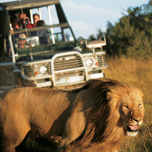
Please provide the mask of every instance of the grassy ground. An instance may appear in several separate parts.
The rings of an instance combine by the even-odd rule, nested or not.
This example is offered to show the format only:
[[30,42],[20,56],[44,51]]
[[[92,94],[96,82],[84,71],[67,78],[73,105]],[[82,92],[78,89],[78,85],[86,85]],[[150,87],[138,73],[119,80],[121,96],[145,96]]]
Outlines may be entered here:
[[139,134],[135,137],[125,139],[122,144],[121,148],[121,152],[152,152],[152,61],[148,60],[149,61],[137,61],[133,59],[127,58],[129,59],[124,58],[121,58],[117,59],[107,59],[107,61],[109,68],[105,70],[106,77],[109,78],[119,80],[135,86],[140,88],[143,91],[144,95],[144,103],[146,112],[145,115],[144,124],[141,128]]

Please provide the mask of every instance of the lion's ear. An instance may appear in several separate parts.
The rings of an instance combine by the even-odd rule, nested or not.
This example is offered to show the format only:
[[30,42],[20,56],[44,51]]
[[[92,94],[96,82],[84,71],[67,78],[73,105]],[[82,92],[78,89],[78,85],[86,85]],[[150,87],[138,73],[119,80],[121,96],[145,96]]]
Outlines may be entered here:
[[140,97],[143,101],[144,94],[141,89],[137,88],[139,89],[135,90],[137,95],[139,96],[137,97]]
[[110,92],[107,93],[107,99],[109,100],[113,99],[117,100],[120,99],[120,95],[118,93],[110,91]]
[[144,95],[144,93],[140,90],[139,89],[141,97],[145,96]]
[[[107,93],[107,98],[109,102],[110,107],[112,107],[112,109],[111,109],[113,111],[117,105],[118,106],[120,102],[119,101],[121,100],[121,95],[115,92],[109,92]],[[113,110],[112,109],[113,109]]]
[[112,92],[108,92],[107,95],[106,99],[107,98],[109,100],[113,99],[112,98]]

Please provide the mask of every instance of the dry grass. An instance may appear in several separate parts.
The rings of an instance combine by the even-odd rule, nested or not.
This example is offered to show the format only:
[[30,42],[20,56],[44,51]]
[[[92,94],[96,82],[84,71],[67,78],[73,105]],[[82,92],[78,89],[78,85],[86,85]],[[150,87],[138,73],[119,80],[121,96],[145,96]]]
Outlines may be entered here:
[[127,138],[127,139],[123,141],[121,148],[121,152],[152,152],[152,61],[149,60],[145,61],[137,60],[129,58],[119,58],[115,59],[108,59],[107,61],[109,68],[105,70],[106,77],[109,78],[119,80],[135,86],[139,88],[143,91],[144,95],[144,103],[146,112],[145,115],[144,124],[141,128],[139,133],[137,137]]

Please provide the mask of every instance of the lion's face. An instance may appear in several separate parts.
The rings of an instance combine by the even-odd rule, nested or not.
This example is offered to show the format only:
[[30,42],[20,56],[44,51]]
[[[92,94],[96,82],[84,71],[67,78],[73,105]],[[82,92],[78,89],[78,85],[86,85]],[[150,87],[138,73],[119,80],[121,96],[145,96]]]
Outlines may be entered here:
[[143,98],[143,96],[142,92],[138,90],[135,90],[129,94],[127,94],[122,97],[120,109],[120,116],[123,123],[123,125],[126,135],[131,136],[136,136],[138,131],[138,129],[143,122],[143,119],[145,111],[142,98]]

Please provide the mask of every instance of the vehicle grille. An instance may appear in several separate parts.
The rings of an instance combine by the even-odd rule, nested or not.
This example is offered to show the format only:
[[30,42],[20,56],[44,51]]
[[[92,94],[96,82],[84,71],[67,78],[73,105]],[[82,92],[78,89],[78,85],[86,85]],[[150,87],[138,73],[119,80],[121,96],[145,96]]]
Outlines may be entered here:
[[68,69],[74,68],[83,67],[83,64],[81,59],[80,56],[76,55],[72,55],[68,56],[65,56],[59,57],[54,60],[54,71]]
[[97,58],[98,62],[98,66],[104,66],[106,62],[105,54],[104,56],[102,55],[98,55]]
[[[67,69],[72,69],[72,71],[64,71],[57,73],[55,73],[55,79],[57,80],[61,78],[62,77],[78,76],[85,76],[85,71],[80,67],[84,67],[83,64],[82,60],[80,56],[76,54],[74,54],[67,56],[68,55],[56,57],[54,60],[54,71],[66,70]],[[51,62],[44,62],[42,63],[28,64],[23,66],[21,70],[23,75],[29,78],[32,78],[40,76],[44,76],[51,75]],[[102,67],[105,66],[106,62],[105,61],[105,55],[99,54],[95,57],[94,55],[94,57],[98,63],[98,67]],[[39,69],[41,66],[45,66],[47,69],[47,70],[44,74],[40,73]],[[89,56],[92,57],[92,55]],[[77,69],[74,69],[75,68]]]

